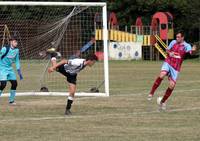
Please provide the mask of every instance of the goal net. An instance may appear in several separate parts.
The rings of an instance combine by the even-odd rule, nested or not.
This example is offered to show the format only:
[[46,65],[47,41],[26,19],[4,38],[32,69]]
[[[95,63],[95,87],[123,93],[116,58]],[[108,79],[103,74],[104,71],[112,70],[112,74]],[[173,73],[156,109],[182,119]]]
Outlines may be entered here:
[[[18,95],[50,95],[67,95],[68,89],[68,84],[65,77],[56,72],[50,74],[46,71],[51,64],[49,56],[46,54],[46,50],[50,48],[54,48],[61,53],[61,58],[69,59],[75,57],[85,58],[90,54],[96,54],[100,60],[92,67],[87,67],[78,74],[77,81],[77,91],[76,95],[85,96],[109,96],[108,77],[107,32],[107,22],[106,3],[80,3],[72,2],[74,3],[64,2],[0,2],[0,27],[1,47],[2,47],[9,43],[8,40],[11,36],[17,37],[18,41],[18,47],[20,51],[20,57],[23,76],[24,74],[24,81],[19,81],[18,90],[17,88]],[[95,40],[95,36],[97,29],[101,29],[102,33],[102,40]]]

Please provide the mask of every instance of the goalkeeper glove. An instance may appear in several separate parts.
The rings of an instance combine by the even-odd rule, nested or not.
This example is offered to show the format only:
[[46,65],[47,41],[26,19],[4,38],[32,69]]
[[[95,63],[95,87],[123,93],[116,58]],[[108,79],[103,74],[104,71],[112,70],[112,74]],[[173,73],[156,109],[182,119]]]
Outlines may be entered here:
[[21,81],[22,79],[23,81],[23,75],[22,77],[21,69],[18,69],[17,71]]

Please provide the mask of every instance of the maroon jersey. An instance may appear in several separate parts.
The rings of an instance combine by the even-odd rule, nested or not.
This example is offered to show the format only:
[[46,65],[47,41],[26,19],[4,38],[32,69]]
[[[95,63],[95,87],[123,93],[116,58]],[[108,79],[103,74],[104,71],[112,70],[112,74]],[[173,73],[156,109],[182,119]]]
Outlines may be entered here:
[[[192,48],[191,45],[185,42],[181,43],[177,43],[176,40],[173,40],[169,45],[167,49],[168,53],[168,55],[166,59],[165,58],[165,62],[166,62],[176,70],[180,72],[181,66],[183,61],[186,54],[187,53],[191,53]],[[172,53],[173,55],[170,54]]]

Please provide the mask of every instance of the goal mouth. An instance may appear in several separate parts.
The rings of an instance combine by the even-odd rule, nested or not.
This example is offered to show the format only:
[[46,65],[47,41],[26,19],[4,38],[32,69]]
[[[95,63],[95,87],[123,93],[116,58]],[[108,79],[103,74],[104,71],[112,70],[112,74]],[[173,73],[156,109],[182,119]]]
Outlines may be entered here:
[[[63,93],[67,88],[68,83],[67,83],[66,78],[57,72],[48,73],[48,69],[51,65],[50,56],[47,52],[48,49],[53,48],[60,54],[58,60],[63,58],[68,59],[76,57],[85,59],[89,54],[103,53],[102,61],[98,61],[92,68],[87,67],[78,74],[77,81],[77,96],[109,96],[108,49],[107,40],[108,42],[107,19],[107,8],[106,3],[102,2],[98,3],[90,2],[26,2],[20,1],[16,2],[5,1],[0,2],[0,6],[3,9],[0,14],[1,21],[0,22],[0,34],[3,38],[2,47],[9,44],[9,38],[12,36],[16,36],[18,40],[18,47],[20,51],[21,69],[24,77],[24,81],[18,81],[19,85],[17,89],[17,95],[68,95],[67,93]],[[95,38],[97,29],[102,29],[102,39],[100,40]],[[103,82],[104,82],[100,87],[98,86]]]

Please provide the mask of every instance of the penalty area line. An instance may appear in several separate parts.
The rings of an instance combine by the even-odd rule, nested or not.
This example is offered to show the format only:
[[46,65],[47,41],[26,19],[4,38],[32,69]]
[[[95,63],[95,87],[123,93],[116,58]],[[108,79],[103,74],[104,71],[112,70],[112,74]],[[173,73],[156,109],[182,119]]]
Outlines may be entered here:
[[139,112],[125,113],[119,114],[115,113],[117,114],[111,114],[95,115],[80,115],[64,116],[57,116],[41,117],[33,117],[21,118],[5,119],[0,120],[0,123],[11,122],[16,122],[33,121],[40,121],[51,120],[68,119],[73,119],[90,118],[99,118],[97,117],[102,118],[131,118],[135,115],[151,114],[162,113],[169,113],[176,112],[191,111],[200,110],[200,107],[192,107],[194,108],[190,108],[174,109],[168,110],[161,112],[159,110],[142,112],[143,111]]
[[[149,93],[149,91],[145,91],[136,93],[124,94],[111,95],[113,94],[109,95],[115,97],[128,96],[137,96],[146,95],[146,97]],[[200,91],[200,89],[183,89],[181,90],[174,90],[174,93],[191,92],[198,91]],[[163,89],[164,90],[159,90],[155,92],[158,94],[163,93],[165,90]]]

